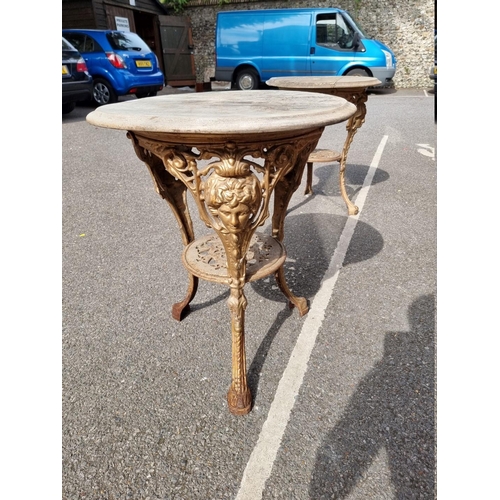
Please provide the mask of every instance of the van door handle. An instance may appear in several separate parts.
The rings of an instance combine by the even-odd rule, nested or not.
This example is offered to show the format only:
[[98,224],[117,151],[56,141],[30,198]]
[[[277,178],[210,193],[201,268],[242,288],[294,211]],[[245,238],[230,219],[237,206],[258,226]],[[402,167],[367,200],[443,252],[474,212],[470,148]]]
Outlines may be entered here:
[[310,49],[310,53],[311,55],[315,54],[315,47],[311,47]]

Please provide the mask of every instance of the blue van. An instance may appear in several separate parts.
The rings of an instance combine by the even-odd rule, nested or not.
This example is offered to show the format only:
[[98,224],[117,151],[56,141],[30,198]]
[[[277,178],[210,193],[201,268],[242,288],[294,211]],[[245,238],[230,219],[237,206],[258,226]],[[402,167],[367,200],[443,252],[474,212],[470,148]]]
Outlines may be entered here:
[[391,86],[396,69],[396,59],[393,52],[381,42],[367,37],[353,19],[347,12],[337,8],[302,8],[300,9],[279,9],[218,12],[216,27],[216,59],[215,80],[231,82],[233,87],[243,90],[252,90],[272,77],[293,76],[330,76],[353,75],[372,76],[377,78],[382,82],[382,86]]

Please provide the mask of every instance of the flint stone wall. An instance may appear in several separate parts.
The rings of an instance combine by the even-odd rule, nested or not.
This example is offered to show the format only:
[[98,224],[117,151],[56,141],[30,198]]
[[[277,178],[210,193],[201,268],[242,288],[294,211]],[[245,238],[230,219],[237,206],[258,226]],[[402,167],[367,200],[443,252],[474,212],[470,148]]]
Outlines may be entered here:
[[429,72],[434,60],[435,5],[433,0],[340,0],[335,4],[320,0],[315,4],[308,0],[262,1],[229,0],[232,2],[219,5],[219,0],[191,0],[189,6],[184,13],[191,21],[193,33],[194,53],[197,78],[197,82],[209,82],[215,73],[215,25],[217,12],[228,10],[249,10],[279,8],[338,7],[351,13],[367,35],[381,41],[392,49],[397,58],[397,70],[393,80],[395,88],[432,88]]

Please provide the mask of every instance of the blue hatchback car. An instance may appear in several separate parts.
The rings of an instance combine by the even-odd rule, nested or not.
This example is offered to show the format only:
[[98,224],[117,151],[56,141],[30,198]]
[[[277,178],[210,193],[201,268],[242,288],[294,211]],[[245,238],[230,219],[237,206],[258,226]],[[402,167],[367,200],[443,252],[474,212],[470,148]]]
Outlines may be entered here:
[[155,95],[165,84],[164,75],[160,69],[157,57],[140,37],[135,33],[110,30],[64,29],[61,34],[80,52],[94,81],[93,94],[93,99],[97,105],[102,105],[116,102],[119,96],[134,94],[139,98]]

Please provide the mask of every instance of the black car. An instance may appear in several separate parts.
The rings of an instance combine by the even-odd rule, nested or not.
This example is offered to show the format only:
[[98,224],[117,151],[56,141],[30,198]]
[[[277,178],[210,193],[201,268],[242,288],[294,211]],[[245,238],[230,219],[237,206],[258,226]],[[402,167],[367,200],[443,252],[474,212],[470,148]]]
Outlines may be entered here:
[[93,82],[92,78],[88,72],[85,61],[75,47],[73,47],[63,36],[62,41],[62,113],[67,114],[74,110],[78,101],[91,101],[93,89]]

